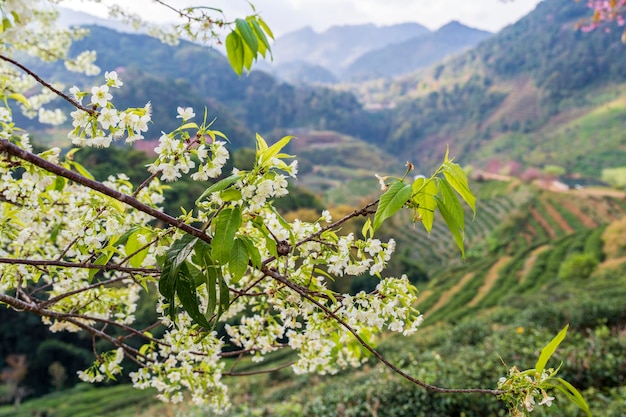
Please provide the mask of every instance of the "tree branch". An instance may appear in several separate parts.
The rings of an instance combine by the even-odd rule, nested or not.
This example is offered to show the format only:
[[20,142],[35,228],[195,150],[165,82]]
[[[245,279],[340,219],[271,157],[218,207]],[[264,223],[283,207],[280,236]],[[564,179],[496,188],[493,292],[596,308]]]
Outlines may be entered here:
[[108,187],[97,181],[88,178],[50,162],[36,155],[21,148],[5,139],[0,139],[0,151],[21,159],[49,172],[65,178],[124,203],[165,223],[171,226],[176,227],[183,231],[208,243],[211,243],[211,238],[200,230],[183,222],[169,215],[147,205],[135,198]]
[[86,112],[92,115],[96,112],[92,109],[83,106],[79,103],[71,98],[67,95],[61,91],[57,89],[49,83],[44,80],[31,70],[20,63],[4,55],[0,54],[0,59],[10,63],[19,68],[35,79],[39,83],[54,93],[68,102],[73,106]]
[[125,267],[113,264],[100,265],[91,263],[79,263],[60,261],[35,260],[29,259],[0,258],[0,264],[17,264],[34,266],[39,267],[44,267],[53,266],[66,268],[85,269],[98,269],[104,271],[114,271],[132,274],[143,274],[158,275],[161,271],[157,268],[137,268]]

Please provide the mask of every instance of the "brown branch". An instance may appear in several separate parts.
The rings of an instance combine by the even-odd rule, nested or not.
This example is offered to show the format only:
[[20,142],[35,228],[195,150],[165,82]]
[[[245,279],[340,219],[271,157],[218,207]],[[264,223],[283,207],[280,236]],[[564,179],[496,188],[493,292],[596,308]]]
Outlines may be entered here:
[[200,230],[141,202],[137,199],[133,197],[108,187],[97,181],[88,178],[50,162],[36,155],[21,148],[5,139],[0,139],[0,152],[6,153],[30,163],[49,172],[65,178],[124,203],[169,225],[177,228],[208,243],[211,243],[211,238]]
[[49,83],[44,80],[31,70],[25,66],[18,62],[4,55],[0,54],[0,59],[10,63],[16,66],[29,75],[42,85],[51,91],[71,104],[71,105],[92,115],[96,113],[95,110],[85,107],[61,91],[57,89]]
[[147,274],[156,275],[160,274],[160,270],[157,268],[137,268],[125,267],[113,264],[99,265],[91,263],[77,263],[61,261],[56,261],[23,259],[5,258],[0,258],[0,264],[18,264],[39,267],[54,266],[66,268],[89,269],[98,269],[104,271],[114,271],[132,274]]
[[329,230],[337,227],[341,225],[347,221],[353,218],[361,216],[365,216],[376,213],[371,209],[378,204],[379,200],[376,200],[359,209],[358,209],[325,227],[315,233],[300,241],[296,243],[295,247],[301,246],[301,245],[310,241],[314,241],[320,237],[323,233]]
[[[24,311],[62,321],[65,321],[74,325],[86,331],[92,335],[99,337],[128,352],[140,357],[146,357],[137,350],[106,333],[82,322],[78,319],[88,319],[84,316],[75,315],[77,316],[72,318],[69,314],[57,312],[39,307],[37,304],[33,304],[22,301],[8,295],[0,293],[0,303],[4,303],[10,306],[17,311]],[[102,322],[104,320],[98,320]]]

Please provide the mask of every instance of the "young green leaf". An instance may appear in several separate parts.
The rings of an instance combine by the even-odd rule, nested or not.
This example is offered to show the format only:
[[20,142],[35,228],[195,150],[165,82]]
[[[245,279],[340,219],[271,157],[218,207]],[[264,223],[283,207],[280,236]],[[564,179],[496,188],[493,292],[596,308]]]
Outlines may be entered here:
[[463,257],[465,256],[464,249],[464,243],[463,230],[461,226],[457,223],[458,213],[454,214],[450,211],[450,207],[439,197],[435,197],[437,207],[442,215],[458,246],[461,251]]
[[264,20],[260,17],[257,17],[258,22],[261,26],[266,34],[272,39],[276,39],[275,38],[271,30]]
[[221,180],[207,188],[196,201],[196,205],[205,198],[215,192],[221,191],[227,188],[242,178],[243,178],[243,174],[235,174]]
[[550,343],[543,348],[537,361],[535,367],[535,369],[539,376],[541,376],[544,370],[547,363],[565,337],[566,336],[569,325],[566,325],[552,340]]
[[244,61],[244,45],[240,35],[235,29],[226,37],[225,46],[226,46],[227,56],[232,68],[239,76],[243,73]]
[[413,203],[417,205],[417,212],[422,223],[426,231],[430,234],[434,220],[434,215],[437,204],[435,197],[438,193],[437,185],[435,180],[430,178],[417,178],[412,185]]
[[457,164],[456,164],[449,161],[444,163],[443,168],[443,175],[452,187],[472,209],[475,215],[476,211],[476,198],[470,190],[467,178],[462,168]]
[[563,393],[576,405],[584,412],[590,417],[592,417],[592,414],[587,403],[580,393],[575,387],[565,380],[561,378],[553,378],[563,385],[555,385],[555,388]]
[[214,220],[215,228],[215,232],[211,246],[213,250],[211,254],[214,260],[223,265],[227,264],[230,259],[230,253],[233,247],[236,233],[241,226],[242,222],[242,217],[241,210],[238,206],[234,208],[228,208],[221,211]]
[[454,216],[456,224],[460,227],[461,231],[463,231],[465,226],[464,219],[464,210],[459,200],[452,187],[445,178],[438,178],[437,185],[443,202],[448,208],[449,213]]
[[142,238],[146,239],[145,238],[148,233],[144,230],[138,229],[128,237],[125,247],[125,252],[127,256],[133,255],[132,256],[129,261],[131,266],[135,268],[139,268],[142,264],[146,257],[148,253],[148,248],[145,243],[141,243]]
[[263,165],[278,155],[283,148],[289,143],[293,136],[286,136],[281,139],[268,148],[260,154],[260,161],[261,165]]
[[265,140],[257,133],[256,135],[257,145],[257,161],[259,158],[260,154],[264,151],[268,149],[268,146]]
[[381,197],[374,217],[373,230],[376,231],[386,219],[390,217],[402,208],[407,202],[410,199],[412,187],[401,181],[398,181],[389,187],[389,188]]

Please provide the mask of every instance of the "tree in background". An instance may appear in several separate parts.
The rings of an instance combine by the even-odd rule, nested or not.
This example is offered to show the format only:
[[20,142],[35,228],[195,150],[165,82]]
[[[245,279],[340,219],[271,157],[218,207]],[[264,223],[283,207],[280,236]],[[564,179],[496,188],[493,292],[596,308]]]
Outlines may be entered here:
[[[557,375],[558,369],[547,368],[547,362],[566,335],[566,327],[542,351],[534,368],[522,372],[515,366],[497,382],[497,389],[451,389],[432,386],[405,373],[375,350],[375,338],[383,330],[409,335],[416,331],[423,319],[415,307],[417,290],[406,277],[381,276],[396,246],[393,239],[382,243],[374,234],[383,222],[405,207],[430,231],[438,210],[463,254],[464,213],[462,202],[475,209],[475,201],[462,168],[446,155],[442,165],[430,176],[411,180],[412,163],[401,178],[379,177],[382,197],[335,221],[326,210],[316,222],[285,221],[272,202],[288,193],[288,178],[297,176],[298,162],[282,151],[292,138],[286,136],[271,145],[257,135],[253,167],[233,170],[231,175],[210,185],[182,215],[175,218],[162,210],[164,184],[187,176],[196,181],[210,181],[219,177],[229,157],[224,133],[211,129],[210,117],[187,107],[178,107],[179,127],[160,136],[155,160],[148,165],[146,179],[136,188],[122,172],[100,183],[72,157],[82,147],[107,148],[116,140],[131,144],[142,139],[151,119],[151,105],[118,110],[114,103],[115,92],[125,84],[114,70],[105,72],[101,85],[68,88],[48,83],[16,59],[23,52],[48,61],[63,59],[68,70],[97,74],[93,51],[67,58],[70,41],[85,34],[83,29],[61,30],[54,25],[57,13],[43,0],[1,0],[2,13],[0,147],[0,303],[18,311],[39,315],[52,332],[88,332],[94,340],[95,363],[79,374],[83,381],[98,382],[120,376],[124,359],[134,362],[138,370],[129,374],[136,389],[155,388],[161,401],[182,402],[186,391],[194,403],[206,403],[220,411],[228,406],[227,388],[222,377],[247,375],[236,368],[242,357],[262,362],[266,354],[283,349],[296,350],[297,360],[283,364],[298,373],[330,374],[359,365],[371,356],[414,384],[442,393],[476,393],[496,396],[505,402],[514,416],[528,415],[538,405],[550,406],[556,389],[589,413],[588,407],[576,389]],[[257,14],[229,22],[215,8],[195,7],[176,9],[165,2],[154,0],[183,18],[183,24],[168,29],[148,28],[165,41],[174,42],[180,35],[195,40],[216,39],[216,28],[229,27],[225,41],[229,60],[237,74],[250,69],[255,58],[268,54],[272,32]],[[77,147],[63,155],[58,147],[34,154],[28,133],[13,123],[13,113],[18,110],[45,123],[62,124],[68,116],[48,105],[58,97],[71,104],[69,140]],[[377,288],[370,293],[340,294],[327,288],[327,280],[368,273],[380,278]],[[156,291],[160,294],[155,306],[160,320],[144,329],[134,326],[138,298],[142,291]],[[360,215],[368,218],[359,234],[339,235],[340,225]],[[111,13],[136,26],[146,24],[115,5]],[[224,364],[229,357],[237,359],[228,370]],[[98,348],[97,339],[109,343],[106,349]]]

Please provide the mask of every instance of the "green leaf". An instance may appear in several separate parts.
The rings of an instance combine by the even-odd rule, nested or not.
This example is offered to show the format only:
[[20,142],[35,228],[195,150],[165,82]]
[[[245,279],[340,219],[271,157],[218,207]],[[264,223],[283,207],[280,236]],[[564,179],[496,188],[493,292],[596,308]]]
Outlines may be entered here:
[[439,197],[435,197],[436,203],[437,201],[437,206],[454,238],[458,246],[461,251],[463,258],[465,255],[464,251],[463,234],[463,230],[457,222],[456,219],[458,216],[458,212],[456,216],[450,211],[450,207]]
[[243,174],[235,174],[223,179],[212,185],[204,191],[200,197],[196,200],[196,204],[197,204],[206,197],[211,195],[212,193],[224,190],[242,178],[243,178]]
[[221,269],[215,266],[211,266],[206,270],[207,278],[207,286],[208,302],[207,307],[206,316],[210,318],[215,312],[217,305],[217,283],[219,278],[221,281]]
[[195,322],[204,327],[211,327],[204,315],[199,311],[199,303],[197,295],[195,283],[188,268],[187,261],[180,266],[178,273],[179,277],[176,287],[176,292],[183,308]]
[[435,180],[431,178],[417,178],[412,185],[413,201],[418,207],[417,212],[422,223],[426,231],[430,234],[434,220],[434,215],[437,204],[435,197],[438,193],[437,185]]
[[373,225],[373,230],[376,231],[386,219],[390,217],[402,208],[407,202],[410,199],[412,187],[399,180],[398,182],[390,186],[388,190],[381,196],[375,215]]
[[[162,296],[172,303],[176,292],[176,288],[179,277],[179,270],[181,265],[186,259],[193,249],[198,239],[186,233],[182,238],[174,242],[169,250],[166,252],[159,282],[159,291]],[[171,312],[173,306],[169,306]]]
[[116,247],[120,245],[125,245],[129,237],[138,230],[141,229],[138,227],[133,227],[130,229],[125,233],[119,237],[115,238],[111,240],[110,246]]
[[[125,252],[127,256],[134,254],[129,261],[131,266],[135,268],[139,268],[142,264],[146,257],[148,253],[148,247],[144,244],[140,243],[140,238],[145,236],[147,233],[146,231],[140,229],[131,234],[128,238],[125,247]],[[141,251],[137,252],[142,246],[143,248]]]
[[252,51],[248,45],[244,43],[243,45],[244,53],[243,63],[244,67],[249,72],[251,69],[254,60],[256,56]]
[[242,236],[237,239],[245,244],[248,253],[249,259],[253,266],[257,268],[261,268],[262,264],[262,260],[260,252],[258,248],[250,237]]
[[257,145],[257,161],[259,158],[260,153],[268,149],[268,146],[265,140],[257,133],[256,135]]
[[229,262],[229,271],[231,275],[233,282],[238,282],[243,276],[247,270],[249,260],[249,256],[247,246],[243,240],[236,239],[233,246]]
[[60,192],[61,190],[62,192],[64,188],[67,182],[67,181],[64,177],[58,176],[55,179],[54,183],[54,187],[53,189]]
[[[106,265],[112,257],[114,253],[114,251],[113,250],[109,250],[99,255],[93,262],[93,264],[98,265]],[[92,284],[91,283],[96,274],[102,270],[100,269],[93,268],[89,270],[88,279],[88,283]]]
[[459,200],[452,187],[445,178],[438,178],[437,181],[439,191],[443,202],[448,208],[448,210],[454,218],[456,223],[463,232],[464,229],[464,216],[465,214],[462,206]]
[[242,194],[240,190],[236,189],[231,189],[226,190],[221,194],[221,198],[224,202],[237,201],[242,199]]
[[543,348],[537,361],[535,367],[536,372],[541,376],[544,370],[547,363],[565,337],[566,336],[569,325],[566,325],[552,340],[550,343]]
[[268,40],[261,26],[257,20],[253,17],[249,17],[248,20],[255,32],[256,36],[259,41],[259,52],[264,58],[266,55],[266,51],[270,51],[271,54],[271,48]]
[[235,20],[236,29],[241,36],[243,41],[249,48],[255,58],[258,52],[258,48],[259,46],[257,37],[253,28],[247,20],[241,19],[239,18]]
[[476,211],[476,199],[470,190],[467,178],[462,168],[457,164],[448,161],[443,164],[443,175],[452,187],[472,209],[475,215]]
[[8,94],[7,98],[12,99],[21,103],[26,107],[29,108],[31,107],[30,104],[24,95],[17,93],[10,93],[12,94]]
[[260,160],[261,166],[268,162],[273,158],[277,156],[284,147],[289,143],[293,136],[286,136],[281,139],[265,150],[260,154]]
[[234,208],[228,208],[221,211],[214,220],[215,228],[215,233],[211,244],[212,250],[211,254],[214,260],[223,265],[227,264],[230,259],[230,253],[234,245],[234,241],[236,233],[241,226],[242,222],[242,217],[241,210],[238,206]]
[[561,378],[553,378],[563,385],[556,385],[555,388],[562,392],[575,404],[590,417],[592,416],[592,414],[587,403],[578,390],[572,385],[568,382]]
[[362,236],[366,239],[373,237],[373,231],[370,218],[367,218],[367,219],[362,228],[361,232]]
[[75,161],[71,161],[71,166],[73,166],[76,171],[82,175],[82,176],[87,178],[93,180],[95,179],[91,173],[79,163]]
[[219,303],[218,318],[224,312],[228,310],[230,303],[230,292],[227,284],[220,273],[219,278],[219,284],[220,294]]
[[225,44],[227,52],[227,56],[233,70],[240,76],[243,72],[244,60],[244,45],[240,35],[234,29],[226,38]]
[[272,39],[276,39],[275,38],[270,28],[269,27],[261,17],[257,17],[258,22],[261,26],[266,34]]

